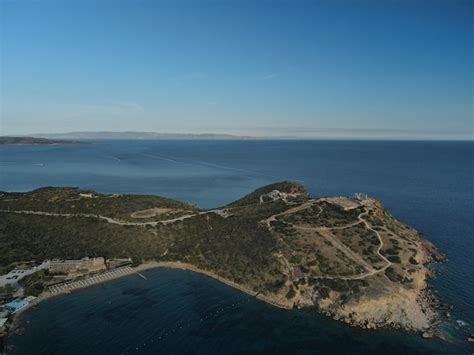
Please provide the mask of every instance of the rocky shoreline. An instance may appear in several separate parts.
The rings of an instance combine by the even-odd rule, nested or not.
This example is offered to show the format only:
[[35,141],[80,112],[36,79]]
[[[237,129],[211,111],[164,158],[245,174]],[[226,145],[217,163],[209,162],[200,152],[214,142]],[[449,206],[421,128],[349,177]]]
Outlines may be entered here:
[[366,329],[375,329],[386,328],[401,329],[418,333],[424,338],[434,338],[432,337],[444,338],[440,331],[440,326],[444,321],[449,319],[446,315],[446,311],[452,309],[451,305],[441,303],[433,294],[429,288],[421,291],[417,301],[424,313],[429,315],[431,323],[430,327],[424,330],[408,328],[402,327],[399,323],[386,319],[382,322],[374,319],[368,319],[360,320],[354,317],[353,313],[346,314],[338,311],[326,310],[322,309],[315,305],[316,309],[323,314],[335,320],[343,322],[351,326]]
[[[411,293],[417,295],[413,302],[419,309],[420,314],[425,316],[429,325],[422,327],[416,327],[410,324],[402,325],[399,319],[395,321],[389,317],[376,318],[366,317],[362,317],[356,312],[358,304],[354,306],[354,311],[351,312],[351,306],[346,304],[338,304],[331,307],[321,307],[321,305],[314,301],[314,306],[323,314],[336,320],[341,321],[351,326],[367,329],[389,328],[402,329],[415,332],[419,334],[424,338],[434,338],[432,337],[444,338],[440,330],[440,325],[450,317],[450,310],[454,307],[451,305],[443,304],[433,293],[428,284],[429,279],[435,277],[436,273],[433,267],[433,263],[441,263],[447,261],[446,256],[437,250],[433,244],[425,239],[419,233],[421,250],[423,254],[422,270],[419,282],[415,288]],[[373,300],[368,299],[366,308],[377,308],[379,301],[375,296]],[[386,299],[384,303],[392,303],[396,304],[390,295],[384,295]]]

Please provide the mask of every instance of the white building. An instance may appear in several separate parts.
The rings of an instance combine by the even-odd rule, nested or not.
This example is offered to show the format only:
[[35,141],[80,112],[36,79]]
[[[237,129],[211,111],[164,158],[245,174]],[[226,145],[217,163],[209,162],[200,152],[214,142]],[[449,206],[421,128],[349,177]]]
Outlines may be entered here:
[[0,276],[0,287],[3,287],[9,284],[14,288],[18,288],[18,281],[25,277],[34,273],[40,270],[47,270],[49,267],[49,261],[44,261],[41,265],[32,267],[28,269],[15,269],[6,274]]

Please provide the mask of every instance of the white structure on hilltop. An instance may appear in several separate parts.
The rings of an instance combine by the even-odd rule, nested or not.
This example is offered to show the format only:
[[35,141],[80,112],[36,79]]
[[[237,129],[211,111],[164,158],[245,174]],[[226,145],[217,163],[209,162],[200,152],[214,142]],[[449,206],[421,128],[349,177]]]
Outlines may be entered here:
[[355,198],[358,200],[366,200],[368,199],[368,195],[364,193],[362,193],[358,192],[354,194]]

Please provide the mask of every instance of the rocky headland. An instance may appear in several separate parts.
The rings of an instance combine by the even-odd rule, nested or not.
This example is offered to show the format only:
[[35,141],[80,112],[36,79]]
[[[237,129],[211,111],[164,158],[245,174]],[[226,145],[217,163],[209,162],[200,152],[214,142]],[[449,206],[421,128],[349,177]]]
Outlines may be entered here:
[[44,188],[24,193],[0,193],[0,266],[6,268],[21,260],[43,260],[57,258],[79,258],[89,254],[118,258],[131,257],[135,264],[152,263],[162,267],[179,267],[206,274],[274,305],[288,309],[306,307],[312,307],[333,318],[355,326],[367,328],[393,327],[419,332],[426,337],[435,336],[442,306],[428,289],[427,280],[432,274],[430,263],[444,261],[444,256],[417,231],[398,221],[377,200],[361,194],[351,197],[326,197],[312,198],[301,185],[289,181],[263,187],[235,202],[215,209],[204,210],[189,204],[155,196],[105,195],[73,188]]

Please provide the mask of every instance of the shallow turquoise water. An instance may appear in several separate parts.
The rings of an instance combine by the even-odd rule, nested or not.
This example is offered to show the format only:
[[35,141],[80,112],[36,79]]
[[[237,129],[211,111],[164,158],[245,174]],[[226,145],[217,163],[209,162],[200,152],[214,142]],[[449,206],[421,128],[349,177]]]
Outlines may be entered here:
[[[157,194],[193,202],[203,207],[214,207],[231,201],[264,184],[286,179],[301,181],[313,195],[343,195],[364,192],[379,199],[398,218],[425,233],[449,258],[449,262],[438,266],[439,274],[432,284],[436,292],[443,301],[454,305],[453,320],[446,328],[454,336],[451,344],[426,341],[402,332],[355,330],[308,311],[285,312],[253,300],[247,300],[240,307],[215,316],[212,321],[201,323],[200,318],[215,306],[229,307],[231,300],[247,297],[238,292],[207,278],[178,271],[149,271],[157,281],[142,283],[132,277],[49,301],[38,309],[25,314],[25,336],[12,339],[19,353],[68,353],[75,349],[80,353],[119,353],[129,343],[140,349],[127,348],[126,352],[145,351],[139,344],[155,337],[157,329],[175,329],[170,326],[189,319],[190,325],[167,335],[159,347],[165,352],[183,353],[274,352],[288,353],[295,347],[299,352],[318,353],[447,353],[472,353],[473,349],[464,342],[474,323],[474,257],[474,236],[472,224],[474,206],[474,144],[466,142],[372,142],[350,141],[113,141],[94,145],[48,146],[0,146],[0,190],[21,191],[47,185],[79,186],[107,193],[136,193]],[[455,320],[464,320],[469,325],[460,327]],[[147,344],[150,353],[157,352],[157,348]],[[87,324],[98,329],[89,332]],[[148,310],[146,301],[155,306]],[[170,319],[165,325],[161,319]],[[125,334],[135,334],[131,339]]]

